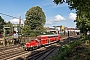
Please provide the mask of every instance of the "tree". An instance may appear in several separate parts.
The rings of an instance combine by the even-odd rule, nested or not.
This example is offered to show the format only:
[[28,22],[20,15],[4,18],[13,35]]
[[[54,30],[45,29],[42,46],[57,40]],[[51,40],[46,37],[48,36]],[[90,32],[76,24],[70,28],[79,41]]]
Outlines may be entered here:
[[87,35],[87,31],[89,31],[90,29],[90,18],[87,17],[89,17],[88,14],[87,14],[84,12],[77,11],[77,15],[76,19],[75,23],[76,21],[77,28],[79,28],[83,34],[84,33],[86,35]]
[[22,29],[22,33],[25,35],[30,35],[30,26],[26,25],[24,25],[24,27]]
[[9,27],[13,25],[9,20],[8,23],[7,21],[5,25]]
[[0,16],[0,33],[3,32],[3,28],[5,23],[3,18]]
[[[34,7],[33,7],[26,12],[26,19],[24,23],[25,25],[29,26],[31,31],[35,31],[42,32],[44,31],[44,26],[46,21],[46,17],[42,9],[43,8],[41,8],[38,6]],[[43,28],[40,28],[41,27]]]
[[12,26],[14,25],[9,21],[7,22],[5,22],[5,26],[8,27],[9,27],[11,28],[6,30],[6,34],[10,34],[12,32],[13,28]]
[[61,4],[65,2],[66,3],[68,3],[70,9],[73,10],[71,9],[76,9],[77,16],[75,21],[77,26],[81,31],[82,32],[86,35],[88,33],[86,32],[90,30],[90,0],[54,0],[54,3],[59,4]]
[[61,4],[65,2],[66,3],[68,3],[70,9],[74,9],[82,11],[87,12],[90,10],[90,0],[54,0],[54,3],[59,4]]

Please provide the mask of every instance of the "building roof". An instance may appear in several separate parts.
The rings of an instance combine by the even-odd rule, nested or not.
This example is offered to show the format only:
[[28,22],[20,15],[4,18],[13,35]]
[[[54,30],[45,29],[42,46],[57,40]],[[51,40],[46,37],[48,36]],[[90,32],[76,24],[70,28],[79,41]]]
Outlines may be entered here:
[[[51,35],[40,35],[40,37],[49,36],[47,37],[54,36],[58,36],[58,34],[55,34]],[[38,35],[37,37],[39,37]]]
[[61,26],[52,26],[55,27],[63,27]]

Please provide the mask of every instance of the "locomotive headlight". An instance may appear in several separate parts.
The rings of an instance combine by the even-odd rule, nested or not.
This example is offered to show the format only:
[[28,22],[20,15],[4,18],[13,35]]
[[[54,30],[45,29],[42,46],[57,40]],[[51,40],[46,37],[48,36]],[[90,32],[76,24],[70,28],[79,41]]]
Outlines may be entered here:
[[26,50],[27,50],[27,49],[26,48]]

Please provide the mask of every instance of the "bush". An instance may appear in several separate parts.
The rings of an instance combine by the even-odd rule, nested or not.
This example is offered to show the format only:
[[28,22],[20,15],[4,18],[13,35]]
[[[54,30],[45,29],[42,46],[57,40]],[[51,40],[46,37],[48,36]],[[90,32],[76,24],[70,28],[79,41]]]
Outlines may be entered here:
[[83,40],[88,40],[88,36],[87,35],[82,35],[81,38],[85,39]]
[[53,32],[46,32],[44,33],[48,35],[49,34],[53,34]]
[[[74,41],[70,43],[65,45],[66,46],[61,46],[59,49],[58,54],[53,57],[51,57],[51,60],[67,60],[67,58],[70,54],[73,48],[77,46],[81,45],[82,42],[79,40],[75,40],[77,41]],[[73,60],[75,60],[74,58]],[[78,54],[78,56],[79,56],[79,55]]]
[[31,32],[30,35],[31,37],[35,37],[37,35],[35,33]]

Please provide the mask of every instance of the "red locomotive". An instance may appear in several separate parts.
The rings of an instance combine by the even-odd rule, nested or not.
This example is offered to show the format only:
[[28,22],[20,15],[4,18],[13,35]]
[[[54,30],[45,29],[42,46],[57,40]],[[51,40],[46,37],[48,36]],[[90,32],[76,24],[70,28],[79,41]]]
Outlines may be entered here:
[[29,50],[32,49],[32,50],[43,45],[51,44],[51,43],[55,42],[60,41],[60,35],[58,34],[54,34],[56,35],[41,35],[36,37],[36,39],[26,43],[25,48],[24,46],[25,50]]

